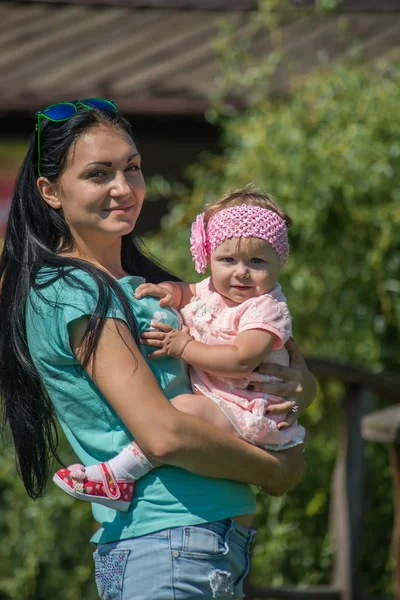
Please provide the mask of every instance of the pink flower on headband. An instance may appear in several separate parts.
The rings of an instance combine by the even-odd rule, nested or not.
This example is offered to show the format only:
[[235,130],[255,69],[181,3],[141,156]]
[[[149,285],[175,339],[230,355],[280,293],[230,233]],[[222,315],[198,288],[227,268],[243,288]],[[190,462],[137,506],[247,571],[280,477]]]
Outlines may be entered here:
[[206,236],[204,226],[204,213],[200,213],[197,217],[191,228],[190,245],[191,243],[190,249],[195,265],[196,271],[199,273],[205,273],[207,265]]

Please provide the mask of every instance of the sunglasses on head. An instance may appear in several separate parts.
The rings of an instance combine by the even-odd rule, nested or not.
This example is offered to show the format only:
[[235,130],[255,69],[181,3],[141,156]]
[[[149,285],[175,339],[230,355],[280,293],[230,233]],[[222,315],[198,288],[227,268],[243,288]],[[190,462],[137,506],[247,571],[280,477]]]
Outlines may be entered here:
[[40,133],[41,129],[40,125],[43,118],[53,122],[62,122],[68,120],[78,112],[78,106],[82,106],[88,109],[105,110],[113,112],[118,112],[117,107],[113,101],[108,99],[94,98],[89,98],[87,99],[68,102],[63,102],[51,105],[44,109],[36,112],[37,122],[36,126],[38,141],[38,175],[41,176],[40,165],[40,159],[41,155],[40,150]]

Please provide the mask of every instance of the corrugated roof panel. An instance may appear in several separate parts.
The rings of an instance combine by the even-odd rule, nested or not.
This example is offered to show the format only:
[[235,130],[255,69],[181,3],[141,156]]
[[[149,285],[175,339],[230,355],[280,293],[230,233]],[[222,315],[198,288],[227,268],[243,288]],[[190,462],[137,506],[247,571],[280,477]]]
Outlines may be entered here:
[[124,23],[123,8],[111,13],[104,11],[91,16],[90,20],[82,19],[82,11],[78,6],[72,14],[64,15],[58,26],[46,25],[51,33],[43,37],[43,23],[41,32],[32,39],[19,43],[13,52],[6,52],[0,59],[0,74],[6,61],[8,73],[1,80],[2,85],[12,86],[13,93],[35,90],[39,89],[49,81],[52,72],[59,73],[64,66],[70,66],[72,76],[84,50],[94,53],[93,43],[102,28],[107,30],[118,22]]
[[[216,11],[97,6],[5,2],[0,5],[0,107],[35,107],[56,101],[60,98],[85,97],[95,95],[111,97],[123,105],[125,111],[202,111],[206,105],[210,89],[220,73],[220,66],[212,45],[218,31],[218,21],[234,21],[239,40],[249,25],[250,13],[230,11]],[[349,14],[314,19],[310,14],[288,19],[281,28],[283,44],[289,60],[273,80],[275,86],[285,86],[288,69],[303,73],[319,64],[319,49],[332,61],[345,58],[349,42],[356,39],[362,43],[362,55],[367,61],[381,56],[394,57],[400,41],[400,14]],[[270,52],[271,46],[268,36],[261,32],[251,47],[256,60]]]
[[[122,35],[116,35],[108,44],[104,43],[101,35],[97,36],[96,47],[92,52],[82,56],[79,64],[64,66],[61,74],[57,78],[58,82],[67,77],[71,86],[87,88],[106,81],[113,92],[117,82],[126,76],[139,76],[143,69],[164,58],[168,50],[173,53],[182,38],[188,42],[193,32],[187,30],[187,21],[184,14],[180,14],[178,10],[171,14],[165,14],[165,11],[159,11],[159,18],[152,23],[151,33],[141,22],[140,15],[131,14],[131,30]],[[174,31],[185,32],[180,35],[174,35]],[[135,81],[132,89],[136,90]]]
[[[140,72],[132,72],[121,80],[116,82],[115,87],[116,93],[126,94],[133,89],[138,90],[146,88],[154,89],[153,81],[159,89],[161,79],[164,83],[164,87],[168,84],[169,78],[183,69],[193,67],[192,63],[200,54],[207,55],[210,60],[212,56],[212,49],[209,41],[217,34],[215,29],[210,22],[205,22],[195,28],[184,27],[175,33],[173,37],[164,40],[149,52],[141,54],[140,59],[142,66]],[[133,62],[135,68],[136,56]]]

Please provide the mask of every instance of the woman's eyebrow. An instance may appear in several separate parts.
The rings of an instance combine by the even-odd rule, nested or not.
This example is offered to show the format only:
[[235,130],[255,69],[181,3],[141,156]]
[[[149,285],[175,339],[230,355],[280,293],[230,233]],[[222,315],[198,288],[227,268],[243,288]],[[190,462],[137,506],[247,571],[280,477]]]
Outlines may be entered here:
[[112,162],[110,161],[95,161],[93,162],[87,163],[87,165],[86,166],[99,164],[100,165],[108,166],[108,167],[112,166]]
[[[109,167],[113,166],[111,161],[95,161],[93,162],[87,163],[87,165],[85,166],[93,165],[97,164],[102,165]],[[131,161],[134,157],[139,156],[139,153],[136,152],[128,157],[127,162]]]

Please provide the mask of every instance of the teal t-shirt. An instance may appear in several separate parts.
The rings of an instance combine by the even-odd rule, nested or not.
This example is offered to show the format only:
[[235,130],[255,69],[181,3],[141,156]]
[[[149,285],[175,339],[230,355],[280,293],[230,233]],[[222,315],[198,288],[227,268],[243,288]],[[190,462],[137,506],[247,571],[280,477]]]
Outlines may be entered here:
[[[70,347],[69,332],[71,323],[85,315],[92,315],[98,300],[97,286],[89,275],[78,269],[73,273],[90,288],[86,292],[61,279],[41,287],[40,292],[32,289],[26,308],[27,340],[32,359],[54,404],[56,413],[67,438],[83,465],[90,465],[111,459],[131,442],[132,436],[118,416],[87,374],[79,369],[79,364]],[[132,505],[127,513],[113,510],[98,504],[92,504],[94,517],[103,526],[92,538],[93,543],[104,543],[148,534],[159,530],[178,526],[193,525],[255,512],[255,496],[248,485],[228,480],[205,478],[176,467],[164,466],[152,471],[138,481]],[[161,320],[179,328],[179,316],[172,308],[160,308],[157,299],[151,297],[135,300],[134,293],[136,287],[145,281],[141,277],[127,276],[117,282],[127,296],[140,333],[148,329],[151,319]],[[168,400],[182,393],[192,393],[187,368],[183,361],[170,357],[162,357],[147,361]],[[108,317],[126,321],[120,302],[114,294]],[[53,273],[47,269],[41,271],[38,277],[40,283],[46,282]],[[140,350],[145,359],[152,348],[141,346]]]

